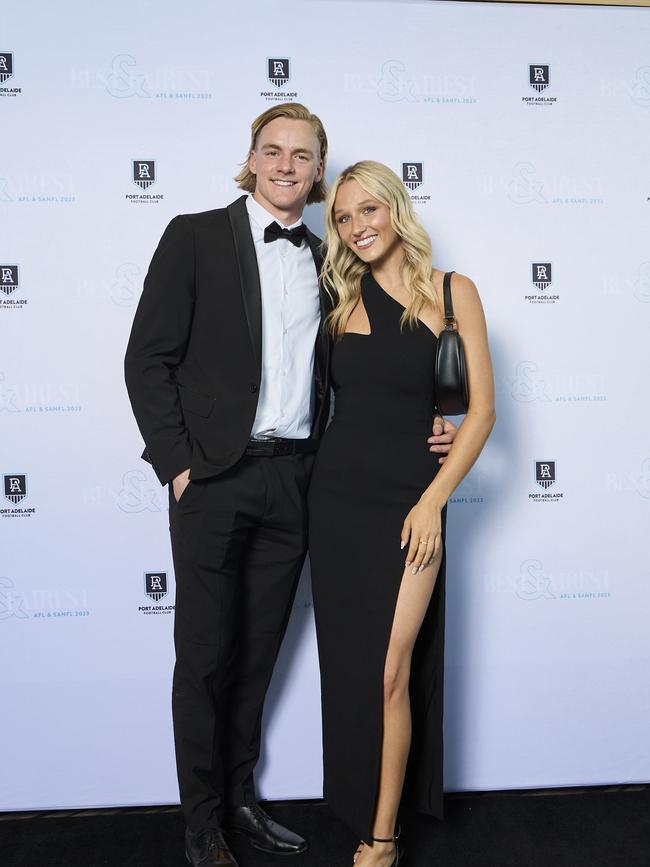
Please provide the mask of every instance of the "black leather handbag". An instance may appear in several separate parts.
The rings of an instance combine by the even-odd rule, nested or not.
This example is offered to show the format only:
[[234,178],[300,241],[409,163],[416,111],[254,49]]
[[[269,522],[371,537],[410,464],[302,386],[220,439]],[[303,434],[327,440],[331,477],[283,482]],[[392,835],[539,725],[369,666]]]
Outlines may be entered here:
[[436,355],[434,392],[436,410],[442,415],[460,415],[466,413],[469,403],[469,393],[463,344],[454,317],[451,293],[451,278],[453,271],[445,273],[443,283],[445,329],[439,335]]

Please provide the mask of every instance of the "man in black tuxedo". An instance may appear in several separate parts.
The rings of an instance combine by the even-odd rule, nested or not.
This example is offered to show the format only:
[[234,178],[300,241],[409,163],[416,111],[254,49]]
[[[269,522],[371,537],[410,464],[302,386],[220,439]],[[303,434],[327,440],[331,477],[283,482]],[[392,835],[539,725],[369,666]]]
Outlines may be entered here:
[[168,226],[153,257],[135,317],[125,361],[126,380],[133,410],[146,445],[145,456],[170,492],[170,526],[176,582],[175,646],[176,656],[173,685],[174,734],[181,801],[187,825],[186,854],[193,865],[236,865],[221,830],[240,831],[265,852],[299,853],[308,847],[302,838],[272,821],[256,803],[252,773],[259,755],[263,701],[290,612],[307,545],[305,498],[314,452],[328,419],[328,339],[321,325],[325,302],[319,293],[320,241],[301,221],[305,204],[323,200],[327,139],[320,120],[300,104],[274,105],[253,123],[249,161],[237,180],[250,192],[224,209],[175,217]]
[[307,547],[305,498],[314,454],[329,416],[329,339],[323,327],[327,301],[319,291],[320,241],[301,221],[305,204],[324,200],[327,138],[320,120],[302,105],[291,103],[272,107],[254,121],[248,162],[236,180],[248,193],[224,209],[178,216],[167,226],[151,263],[135,318],[125,360],[126,382],[134,413],[146,446],[145,453],[162,484],[169,484],[171,539],[176,580],[175,653],[172,709],[179,788],[186,825],[186,854],[192,865],[237,865],[222,832],[240,832],[262,851],[289,854],[305,851],[307,841],[272,820],[257,804],[252,774],[259,755],[263,701],[288,619]]

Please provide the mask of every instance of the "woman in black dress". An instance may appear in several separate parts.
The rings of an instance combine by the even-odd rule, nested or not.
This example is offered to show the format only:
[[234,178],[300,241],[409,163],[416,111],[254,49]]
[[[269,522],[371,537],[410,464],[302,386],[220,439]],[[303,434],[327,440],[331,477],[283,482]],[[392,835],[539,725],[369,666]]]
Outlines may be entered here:
[[325,799],[363,841],[355,854],[356,867],[394,867],[400,860],[394,832],[402,794],[417,810],[442,818],[442,729],[444,618],[444,528],[447,500],[477,459],[495,420],[492,372],[482,305],[473,282],[457,274],[452,279],[454,309],[465,349],[470,389],[470,405],[447,460],[441,467],[427,449],[426,437],[431,425],[436,336],[442,328],[442,272],[431,268],[431,245],[400,179],[383,164],[364,160],[345,170],[335,181],[325,207],[328,249],[322,276],[334,304],[328,322],[333,339],[332,379],[335,396],[334,417],[318,452],[310,488],[310,554],[322,684]]

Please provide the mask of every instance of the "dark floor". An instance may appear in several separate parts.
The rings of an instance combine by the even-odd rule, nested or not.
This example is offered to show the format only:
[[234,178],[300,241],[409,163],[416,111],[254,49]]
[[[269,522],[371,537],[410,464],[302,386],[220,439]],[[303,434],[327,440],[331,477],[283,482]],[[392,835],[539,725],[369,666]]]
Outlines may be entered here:
[[[407,850],[403,867],[613,867],[650,867],[650,786],[540,792],[485,793],[447,796],[445,823],[418,817],[403,818],[403,838]],[[185,863],[182,840],[184,827],[180,811],[168,807],[131,810],[37,814],[0,814],[0,866],[5,867],[98,867],[103,864],[112,867],[181,867]],[[292,867],[350,867],[356,841],[322,802],[292,802],[266,805],[275,818],[309,838],[312,848],[305,854],[291,859],[264,855],[250,848],[247,842],[235,839],[233,848],[241,867],[281,867],[289,861]]]

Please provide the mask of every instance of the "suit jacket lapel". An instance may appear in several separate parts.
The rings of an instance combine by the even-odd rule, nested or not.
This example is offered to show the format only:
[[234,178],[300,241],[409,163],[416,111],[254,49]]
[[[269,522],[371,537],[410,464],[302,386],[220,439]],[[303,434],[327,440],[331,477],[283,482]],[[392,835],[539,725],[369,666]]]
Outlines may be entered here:
[[[329,390],[329,367],[331,343],[325,321],[329,311],[328,297],[319,279],[319,293],[321,320],[316,342],[315,375],[317,403],[313,428],[313,432],[318,432],[320,425],[320,418]],[[319,278],[323,261],[323,256],[321,252],[321,240],[307,227],[307,240],[312,253]]]
[[323,264],[323,257],[321,251],[321,240],[306,226],[305,226],[308,244],[312,254],[318,275],[319,275]]
[[257,258],[250,228],[250,223],[245,203],[247,196],[242,196],[226,208],[231,224],[239,271],[243,301],[254,355],[258,370],[261,374],[262,338],[262,312],[261,289]]

